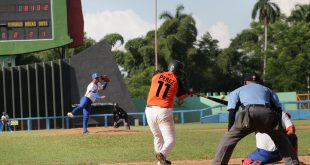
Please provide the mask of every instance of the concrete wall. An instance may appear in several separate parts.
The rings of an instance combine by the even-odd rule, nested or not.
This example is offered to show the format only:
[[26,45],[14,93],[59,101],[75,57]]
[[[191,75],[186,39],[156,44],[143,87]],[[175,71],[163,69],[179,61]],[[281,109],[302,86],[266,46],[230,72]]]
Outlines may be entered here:
[[[220,104],[207,99],[201,97],[193,96],[194,97],[189,97],[185,99],[185,100],[182,104],[178,104],[178,103],[175,99],[175,107],[174,109],[175,111],[180,110],[184,110],[199,109],[211,107],[218,105]],[[281,93],[277,93],[281,102],[292,101],[297,101],[296,98],[296,92],[279,92]],[[143,112],[145,108],[146,102],[146,100],[144,99],[133,99],[133,101],[137,109],[137,112]],[[284,108],[288,110],[293,109],[297,109],[296,106],[297,105],[291,105],[287,104]],[[212,114],[224,112],[224,110],[222,109],[214,109]],[[223,95],[225,96],[224,100],[228,100],[229,96],[230,95]],[[220,96],[218,95],[211,95],[211,96],[216,98],[220,98]]]
[[108,85],[106,90],[100,91],[100,95],[106,95],[107,99],[95,101],[101,103],[112,103],[116,102],[124,109],[129,112],[135,112],[136,109],[129,94],[128,90],[120,71],[114,58],[112,54],[110,46],[106,42],[102,41],[78,54],[72,57],[69,61],[70,66],[72,67],[71,74],[71,83],[72,81],[71,96],[72,104],[78,104],[80,99],[85,93],[87,86],[91,80],[91,74],[96,72],[100,75],[106,74],[110,77],[111,81]]
[[[202,109],[206,108],[213,107],[220,104],[215,102],[201,97],[193,96],[194,97],[189,97],[185,99],[185,100],[182,104],[178,104],[178,103],[175,99],[175,106],[174,111],[185,110],[189,110]],[[207,116],[213,114],[224,113],[223,115],[210,117],[213,120],[227,121],[227,112],[225,107],[219,107],[221,108],[216,108],[209,111],[205,114],[203,114]],[[296,101],[296,92],[279,92],[281,93],[277,93],[281,102],[292,101]],[[139,112],[144,112],[146,103],[146,99],[133,99],[133,101],[136,107],[138,113]],[[193,113],[189,115],[187,115],[186,114],[184,118],[185,122],[198,122],[199,120],[199,113]],[[219,93],[207,93],[207,95],[217,98],[219,98],[221,94],[225,96],[225,100],[228,100],[229,96],[229,93],[228,95],[224,95],[224,93],[223,93],[217,92]],[[285,104],[284,108],[286,109],[284,110],[296,110],[298,105],[294,104]],[[180,122],[180,118],[181,118],[177,113],[174,117],[176,122]]]

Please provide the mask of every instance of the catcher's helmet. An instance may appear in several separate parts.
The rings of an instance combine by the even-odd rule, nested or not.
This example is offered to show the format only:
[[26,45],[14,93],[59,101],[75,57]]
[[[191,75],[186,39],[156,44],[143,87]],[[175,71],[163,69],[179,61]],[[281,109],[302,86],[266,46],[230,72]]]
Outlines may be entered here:
[[168,67],[168,71],[172,72],[177,75],[182,75],[184,72],[184,64],[181,62],[177,60],[172,60],[174,61],[171,61]]

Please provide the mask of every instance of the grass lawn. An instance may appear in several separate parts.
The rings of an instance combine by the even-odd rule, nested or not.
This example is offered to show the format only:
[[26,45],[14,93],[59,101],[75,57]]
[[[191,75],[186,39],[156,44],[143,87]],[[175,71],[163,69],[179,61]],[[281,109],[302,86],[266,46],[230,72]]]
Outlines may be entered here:
[[[140,126],[131,128],[134,130],[139,130],[141,133],[127,134],[92,134],[84,135],[80,134],[52,136],[47,136],[51,131],[44,130],[40,131],[19,131],[11,133],[0,133],[0,140],[1,144],[0,149],[0,160],[1,164],[88,164],[97,163],[128,162],[154,161],[153,140],[151,133],[147,127]],[[172,151],[168,159],[175,160],[191,160],[212,159],[215,153],[218,144],[226,129],[227,124],[207,124],[193,123],[184,125],[176,124],[177,132],[177,140],[175,148]],[[238,144],[233,153],[233,157],[244,157],[249,153],[255,149],[255,142],[254,133],[241,140]],[[299,155],[310,155],[310,128],[297,129],[297,133],[299,140]],[[310,126],[310,120],[293,121],[296,126],[306,125]],[[51,130],[54,131],[64,131],[62,130]]]

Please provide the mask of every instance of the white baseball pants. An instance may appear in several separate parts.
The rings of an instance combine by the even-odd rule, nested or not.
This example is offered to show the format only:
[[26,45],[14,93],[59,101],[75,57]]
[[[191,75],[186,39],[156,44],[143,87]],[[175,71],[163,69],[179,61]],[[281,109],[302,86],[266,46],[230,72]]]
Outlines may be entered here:
[[154,138],[154,144],[155,152],[157,153],[161,153],[165,156],[166,160],[168,156],[175,144],[175,127],[173,117],[173,113],[172,108],[164,108],[153,106],[151,107],[146,107],[145,112],[147,120],[147,122],[152,133]]

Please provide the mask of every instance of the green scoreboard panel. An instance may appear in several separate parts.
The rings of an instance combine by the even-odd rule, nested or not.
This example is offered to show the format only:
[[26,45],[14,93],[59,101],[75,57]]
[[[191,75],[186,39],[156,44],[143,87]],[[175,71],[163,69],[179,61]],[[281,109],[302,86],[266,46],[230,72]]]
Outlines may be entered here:
[[32,52],[58,47],[69,44],[72,40],[70,38],[68,34],[67,15],[67,11],[66,0],[0,0],[0,55],[7,55],[20,54]]

